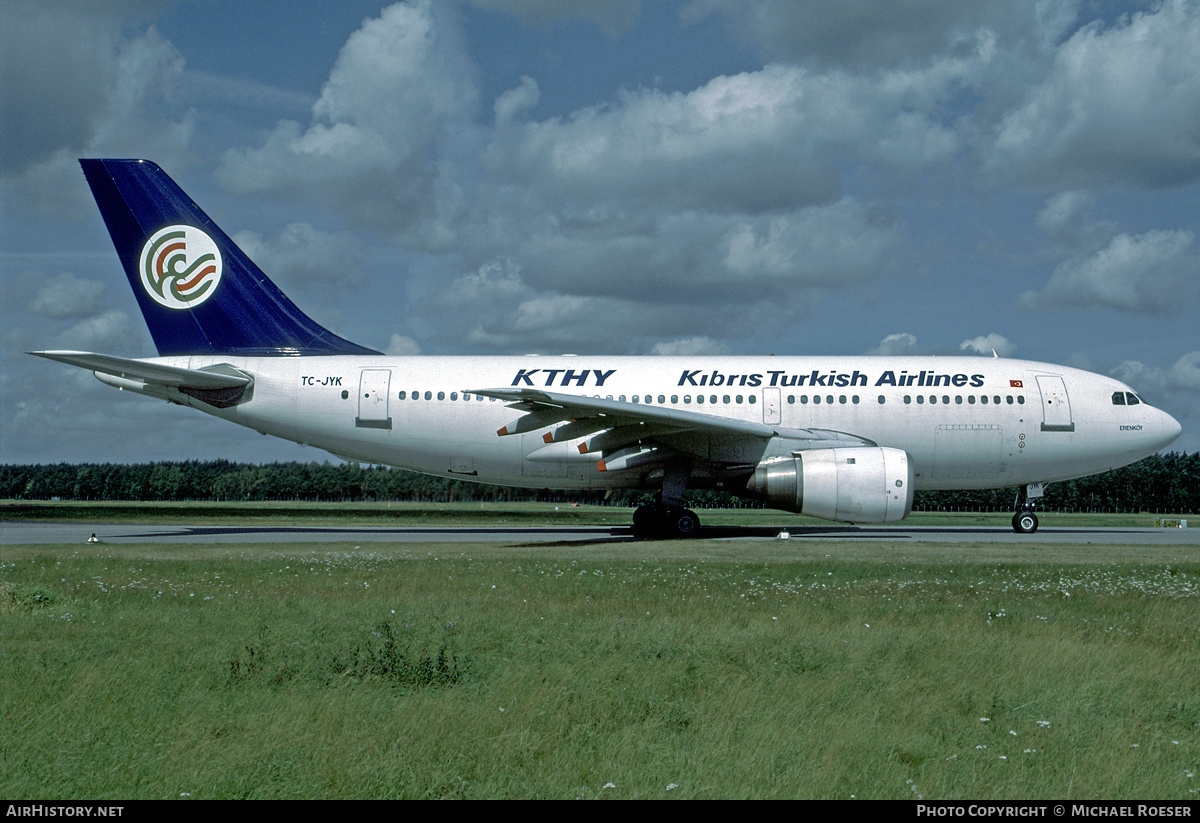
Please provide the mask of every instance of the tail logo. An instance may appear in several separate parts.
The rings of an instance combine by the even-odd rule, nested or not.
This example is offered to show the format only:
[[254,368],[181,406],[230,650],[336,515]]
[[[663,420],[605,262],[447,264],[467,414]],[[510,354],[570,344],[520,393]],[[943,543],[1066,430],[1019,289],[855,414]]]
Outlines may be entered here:
[[172,225],[155,232],[144,245],[141,253],[139,267],[142,282],[149,296],[161,305],[171,309],[186,309],[198,306],[214,294],[222,274],[222,258],[218,247],[209,235],[197,228],[183,225]]

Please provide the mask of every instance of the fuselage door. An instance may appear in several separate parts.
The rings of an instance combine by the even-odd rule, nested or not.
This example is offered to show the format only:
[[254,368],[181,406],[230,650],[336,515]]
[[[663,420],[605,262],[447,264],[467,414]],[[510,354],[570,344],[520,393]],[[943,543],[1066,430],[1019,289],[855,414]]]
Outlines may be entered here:
[[365,369],[361,371],[359,392],[358,415],[355,420],[356,427],[388,429],[392,428],[388,402],[390,382],[390,369]]
[[1070,404],[1063,378],[1057,375],[1037,375],[1036,378],[1042,399],[1043,420],[1041,427],[1041,431],[1052,431],[1071,432],[1075,430]]

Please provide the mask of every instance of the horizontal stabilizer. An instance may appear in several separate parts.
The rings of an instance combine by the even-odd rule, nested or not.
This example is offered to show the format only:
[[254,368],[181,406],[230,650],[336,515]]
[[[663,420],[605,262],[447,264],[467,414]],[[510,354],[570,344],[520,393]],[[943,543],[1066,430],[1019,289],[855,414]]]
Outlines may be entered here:
[[147,384],[192,389],[206,390],[243,387],[252,383],[252,378],[226,365],[211,366],[206,369],[190,369],[94,353],[73,351],[35,351],[30,354],[98,372],[131,380],[139,380]]

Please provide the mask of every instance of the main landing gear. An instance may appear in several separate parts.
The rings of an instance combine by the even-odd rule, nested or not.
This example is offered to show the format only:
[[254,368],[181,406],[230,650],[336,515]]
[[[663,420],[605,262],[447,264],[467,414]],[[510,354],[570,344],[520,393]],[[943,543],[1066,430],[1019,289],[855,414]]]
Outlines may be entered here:
[[694,536],[700,530],[700,522],[696,513],[682,506],[681,501],[690,473],[689,465],[668,466],[664,473],[661,502],[639,506],[633,517],[633,530],[638,537],[653,537],[670,539]]
[[1039,521],[1035,511],[1037,503],[1044,496],[1044,484],[1028,484],[1018,492],[1016,504],[1018,511],[1013,515],[1012,524],[1014,532],[1021,534],[1030,534],[1036,532],[1039,525]]
[[696,513],[681,506],[656,503],[641,506],[636,509],[633,518],[633,530],[639,537],[680,538],[692,536],[700,529],[700,522]]

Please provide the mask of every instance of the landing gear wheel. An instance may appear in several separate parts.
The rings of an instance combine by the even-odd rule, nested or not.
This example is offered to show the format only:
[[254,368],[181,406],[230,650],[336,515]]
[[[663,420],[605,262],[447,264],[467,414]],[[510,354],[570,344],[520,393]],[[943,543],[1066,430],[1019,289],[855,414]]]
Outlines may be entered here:
[[700,528],[699,518],[694,512],[686,509],[672,507],[668,510],[667,527],[668,535],[681,538],[693,536]]
[[1039,523],[1037,516],[1031,511],[1022,511],[1016,513],[1013,518],[1012,523],[1013,530],[1017,533],[1022,534],[1030,534],[1037,531]]
[[641,505],[635,511],[633,517],[633,530],[636,535],[642,537],[648,537],[657,532],[662,519],[662,507],[655,505]]
[[693,511],[677,506],[666,506],[659,504],[642,505],[636,509],[633,518],[633,531],[638,537],[679,538],[694,536],[700,527],[699,517]]

